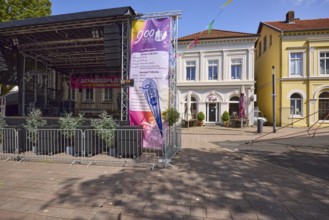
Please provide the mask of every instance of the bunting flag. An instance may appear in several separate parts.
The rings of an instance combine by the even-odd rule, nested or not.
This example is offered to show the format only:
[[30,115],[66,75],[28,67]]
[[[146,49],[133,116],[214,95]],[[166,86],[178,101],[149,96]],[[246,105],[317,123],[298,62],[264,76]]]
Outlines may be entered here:
[[187,47],[187,49],[190,49],[191,47],[194,43],[194,41],[192,41],[192,43],[191,41]]
[[196,47],[197,44],[199,39],[197,35],[194,40],[194,46]]
[[[228,0],[220,7],[221,9],[217,14],[215,17],[206,27],[208,30],[208,36],[209,36],[212,30],[212,27],[215,21],[219,15],[223,12],[225,7],[230,4],[233,0]],[[186,48],[186,49],[190,49],[194,43],[195,48],[196,46],[197,45],[199,40],[199,36],[201,36],[205,30],[204,30],[198,34],[200,35],[198,36],[196,36],[194,40],[190,42]]]
[[227,2],[220,7],[223,8],[230,4],[232,1],[233,0],[227,0]]
[[213,19],[210,24],[208,26],[208,37],[210,35],[214,21]]

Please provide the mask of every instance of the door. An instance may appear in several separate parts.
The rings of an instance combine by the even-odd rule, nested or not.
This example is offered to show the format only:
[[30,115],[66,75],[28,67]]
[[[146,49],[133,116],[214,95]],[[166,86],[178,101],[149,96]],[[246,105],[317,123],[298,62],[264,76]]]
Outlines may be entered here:
[[208,106],[208,122],[216,122],[217,108],[217,103],[209,103]]

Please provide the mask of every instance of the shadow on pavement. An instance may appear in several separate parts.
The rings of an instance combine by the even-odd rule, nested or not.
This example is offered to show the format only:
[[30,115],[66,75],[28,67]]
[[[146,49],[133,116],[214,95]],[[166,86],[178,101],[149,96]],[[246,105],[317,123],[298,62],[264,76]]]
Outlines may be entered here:
[[69,178],[60,183],[60,188],[55,198],[44,204],[43,209],[50,207],[67,205],[80,209],[84,207],[96,212],[92,219],[129,219],[166,219],[190,219],[210,218],[219,219],[278,219],[323,218],[327,217],[329,192],[313,187],[309,181],[303,177],[295,176],[274,167],[243,159],[237,154],[214,149],[204,150],[186,148],[177,155],[172,163],[176,168],[157,169],[153,171],[147,169],[123,168],[117,173],[102,175],[92,179],[80,178]]

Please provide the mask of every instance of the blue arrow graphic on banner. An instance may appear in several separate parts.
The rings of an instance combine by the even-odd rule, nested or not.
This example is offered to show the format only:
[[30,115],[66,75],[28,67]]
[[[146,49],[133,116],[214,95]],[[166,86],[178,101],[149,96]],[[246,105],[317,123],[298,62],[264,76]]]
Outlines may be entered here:
[[148,78],[144,80],[142,86],[142,90],[145,98],[148,104],[155,119],[157,124],[160,131],[161,136],[163,137],[163,133],[161,113],[160,107],[159,96],[157,86],[154,80]]

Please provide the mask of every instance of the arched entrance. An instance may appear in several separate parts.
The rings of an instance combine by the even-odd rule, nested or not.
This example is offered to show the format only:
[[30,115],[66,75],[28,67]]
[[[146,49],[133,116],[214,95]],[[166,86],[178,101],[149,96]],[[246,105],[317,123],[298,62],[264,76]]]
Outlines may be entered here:
[[323,91],[325,92],[320,93],[319,98],[319,120],[329,120],[329,92],[327,91]]
[[213,123],[218,122],[218,116],[220,111],[219,106],[219,99],[218,97],[214,95],[211,95],[207,97],[206,108],[206,121],[209,122]]
[[239,98],[238,96],[234,96],[230,98],[229,105],[229,111],[230,117],[238,116],[239,110]]

